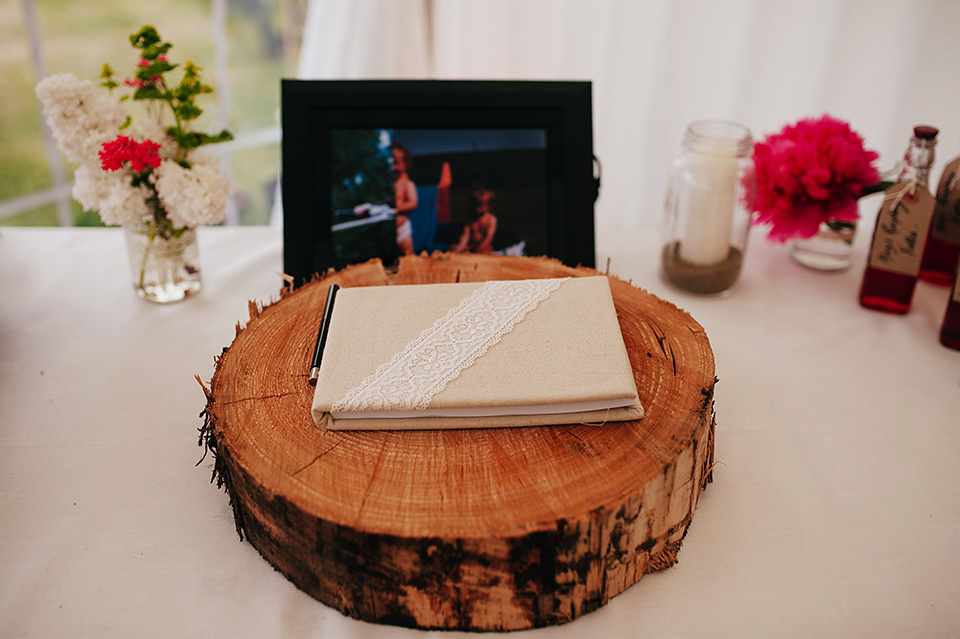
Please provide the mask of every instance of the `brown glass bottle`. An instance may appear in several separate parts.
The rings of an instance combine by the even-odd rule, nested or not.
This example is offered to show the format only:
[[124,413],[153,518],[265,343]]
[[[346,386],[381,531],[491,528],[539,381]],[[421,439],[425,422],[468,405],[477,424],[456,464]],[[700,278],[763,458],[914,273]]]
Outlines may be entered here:
[[939,286],[950,287],[954,280],[954,276],[960,257],[960,157],[956,157],[947,164],[942,174],[936,194],[936,202],[930,231],[921,264],[919,276],[921,280]]
[[[859,303],[868,309],[900,314],[906,314],[910,308],[919,272],[919,259],[924,248],[929,230],[929,211],[923,217],[925,221],[922,228],[909,236],[899,240],[903,252],[909,250],[916,253],[915,258],[909,258],[907,267],[891,267],[887,263],[892,243],[886,233],[898,225],[897,213],[902,205],[908,207],[929,199],[932,208],[932,197],[928,191],[929,175],[934,159],[934,150],[938,129],[928,126],[917,126],[904,157],[904,164],[896,183],[886,191],[874,231],[870,254],[859,293]],[[900,194],[901,190],[905,189],[912,183],[914,192]]]
[[952,292],[949,300],[940,332],[940,342],[947,347],[960,350],[960,271],[959,269],[954,279]]
[[939,286],[950,286],[951,281],[948,273],[957,266],[960,255],[960,244],[953,244],[932,235],[928,239],[919,276],[921,280]]

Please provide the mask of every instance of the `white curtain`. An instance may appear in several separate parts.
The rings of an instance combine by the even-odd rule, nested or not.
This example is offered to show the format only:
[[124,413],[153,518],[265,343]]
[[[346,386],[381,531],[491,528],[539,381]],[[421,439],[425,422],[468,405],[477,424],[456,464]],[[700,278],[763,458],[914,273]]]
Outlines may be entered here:
[[696,119],[730,119],[746,124],[757,138],[799,118],[827,113],[846,120],[881,154],[881,169],[892,167],[905,149],[913,124],[932,124],[941,130],[934,181],[947,160],[960,152],[960,2],[954,0],[624,0],[310,0],[299,70],[300,77],[330,79],[389,78],[589,80],[593,83],[594,149],[603,166],[603,182],[596,210],[597,244],[631,226],[659,224],[668,165],[677,152],[686,125]]

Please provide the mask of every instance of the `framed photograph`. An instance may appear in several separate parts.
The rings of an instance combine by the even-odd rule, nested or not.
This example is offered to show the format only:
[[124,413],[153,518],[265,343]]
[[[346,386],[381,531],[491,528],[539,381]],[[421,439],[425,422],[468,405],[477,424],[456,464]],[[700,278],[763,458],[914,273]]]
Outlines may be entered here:
[[300,284],[317,273],[378,257],[388,266],[404,254],[443,251],[549,256],[571,265],[595,266],[593,208],[599,183],[593,172],[591,84],[586,82],[473,81],[346,81],[282,80],[282,183],[285,271]]

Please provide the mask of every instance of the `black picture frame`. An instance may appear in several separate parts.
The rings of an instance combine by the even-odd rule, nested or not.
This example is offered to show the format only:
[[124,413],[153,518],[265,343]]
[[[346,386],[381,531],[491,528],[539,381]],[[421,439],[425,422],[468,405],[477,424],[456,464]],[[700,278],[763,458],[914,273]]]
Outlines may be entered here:
[[331,138],[334,131],[345,129],[431,129],[440,131],[533,129],[545,131],[545,209],[543,254],[573,266],[595,267],[594,228],[594,205],[600,182],[593,174],[592,86],[586,81],[319,80],[281,80],[282,154],[281,192],[283,204],[284,271],[299,285],[319,273],[346,265],[333,246],[333,214],[331,196]]

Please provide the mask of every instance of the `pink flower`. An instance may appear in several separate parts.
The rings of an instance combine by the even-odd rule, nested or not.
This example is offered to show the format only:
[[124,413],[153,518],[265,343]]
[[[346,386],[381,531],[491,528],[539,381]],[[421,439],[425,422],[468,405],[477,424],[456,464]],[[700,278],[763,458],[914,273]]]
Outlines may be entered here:
[[160,145],[148,139],[140,143],[127,136],[120,135],[114,140],[103,143],[99,156],[101,160],[101,166],[103,170],[108,171],[121,170],[128,162],[133,172],[138,173],[159,167],[161,163],[159,152]]
[[[148,67],[152,65],[155,61],[142,57],[139,58],[138,65],[140,67]],[[161,54],[156,57],[156,62],[167,62],[166,56]]]
[[128,78],[124,81],[126,85],[132,87],[137,88],[141,88],[151,86],[155,86],[159,80],[159,76],[152,76],[150,83],[137,78]]
[[[154,75],[147,81],[137,78],[128,78],[124,81],[127,86],[138,88],[157,85],[160,81],[160,76]],[[154,61],[141,57],[138,62],[138,66],[142,68],[148,67],[152,65]],[[157,62],[166,62],[167,58],[163,55],[159,55],[156,59]]]
[[846,122],[825,115],[817,119],[803,119],[755,144],[754,151],[757,185],[754,224],[770,224],[769,240],[782,241],[794,237],[811,237],[816,233],[821,223],[831,220],[854,223],[858,218],[857,201],[864,189],[877,183],[879,175],[872,163],[879,157],[876,152],[864,149],[863,140]]

